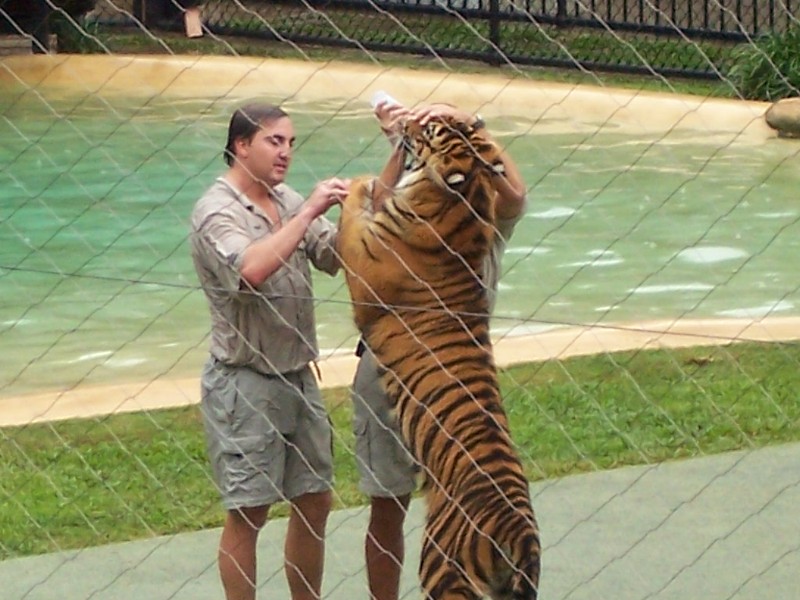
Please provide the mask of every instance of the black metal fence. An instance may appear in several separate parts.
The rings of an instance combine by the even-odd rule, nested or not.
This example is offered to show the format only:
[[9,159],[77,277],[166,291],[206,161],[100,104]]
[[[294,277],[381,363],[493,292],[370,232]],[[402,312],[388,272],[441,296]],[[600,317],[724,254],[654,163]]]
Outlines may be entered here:
[[520,0],[501,3],[510,12],[521,10],[543,21],[564,25],[609,28],[613,30],[629,30],[667,35],[683,35],[703,38],[710,37],[720,37],[735,40],[743,40],[764,32],[785,30],[793,20],[792,13],[797,11],[798,0],[786,0],[612,0]]
[[668,35],[685,35],[701,37],[721,37],[736,40],[743,40],[763,32],[784,30],[795,19],[800,1],[794,0],[310,0],[306,2],[285,2],[313,7],[359,7],[371,10],[401,11],[407,10],[437,13],[454,12],[467,16],[504,21],[509,20],[534,20],[540,23],[567,26],[600,27],[615,30],[630,30]]
[[0,0],[0,35],[29,35],[32,39],[31,48],[33,52],[40,53],[48,51],[50,47],[48,18],[52,10],[45,0]]
[[[203,2],[203,21],[210,31],[221,34],[251,36],[292,42],[443,57],[476,59],[490,63],[506,63],[714,78],[726,72],[733,59],[732,48],[761,34],[784,31],[799,24],[800,0],[223,0]],[[175,8],[182,0],[160,0]],[[151,7],[160,1],[148,0]],[[172,27],[181,26],[173,19]]]

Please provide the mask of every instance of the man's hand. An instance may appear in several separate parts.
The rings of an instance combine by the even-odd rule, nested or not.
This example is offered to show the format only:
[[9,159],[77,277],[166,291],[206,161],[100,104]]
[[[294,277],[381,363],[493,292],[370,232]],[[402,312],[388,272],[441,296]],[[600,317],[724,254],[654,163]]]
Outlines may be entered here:
[[399,104],[384,101],[377,104],[374,110],[374,114],[380,125],[382,131],[394,146],[402,136],[404,124],[410,112],[407,108]]
[[325,213],[332,205],[341,203],[347,195],[350,187],[350,179],[342,179],[334,177],[322,181],[317,184],[306,201],[306,206],[312,213],[312,217],[315,218]]
[[439,119],[446,116],[454,118],[459,121],[470,123],[473,119],[471,114],[456,107],[445,103],[436,103],[415,109],[409,112],[408,119],[418,122],[422,127],[432,120]]

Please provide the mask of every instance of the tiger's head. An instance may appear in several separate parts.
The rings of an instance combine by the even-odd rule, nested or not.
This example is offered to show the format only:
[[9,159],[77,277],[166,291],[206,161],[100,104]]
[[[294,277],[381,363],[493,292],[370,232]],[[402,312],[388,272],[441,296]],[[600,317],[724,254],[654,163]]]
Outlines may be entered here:
[[[501,150],[498,145],[489,139],[481,129],[476,129],[469,124],[449,116],[431,119],[424,126],[415,121],[408,121],[405,126],[403,140],[407,153],[404,175],[407,184],[427,182],[439,188],[440,194],[428,198],[432,204],[428,206],[421,204],[413,207],[416,214],[424,218],[442,210],[442,200],[470,205],[479,216],[489,222],[493,221],[493,198],[491,178],[496,175],[503,176],[504,164],[500,156]],[[440,206],[432,206],[433,202],[438,202]]]

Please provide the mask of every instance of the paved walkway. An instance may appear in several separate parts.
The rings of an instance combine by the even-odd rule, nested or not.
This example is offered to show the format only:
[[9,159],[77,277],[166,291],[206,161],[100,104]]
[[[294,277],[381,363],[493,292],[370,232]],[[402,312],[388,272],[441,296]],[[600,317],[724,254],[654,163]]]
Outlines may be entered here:
[[[543,535],[544,551],[541,598],[545,600],[647,600],[793,600],[800,591],[800,443],[643,467],[633,467],[539,482],[531,488]],[[0,562],[0,596],[5,600],[222,600],[216,569],[215,555],[219,529]],[[334,600],[367,599],[361,548],[367,513],[361,508],[334,512],[329,524],[327,564],[323,598]],[[269,522],[260,541],[260,599],[288,599],[280,562],[285,519]],[[415,576],[424,504],[413,502],[407,528],[409,554],[402,587],[403,598],[419,598]]]

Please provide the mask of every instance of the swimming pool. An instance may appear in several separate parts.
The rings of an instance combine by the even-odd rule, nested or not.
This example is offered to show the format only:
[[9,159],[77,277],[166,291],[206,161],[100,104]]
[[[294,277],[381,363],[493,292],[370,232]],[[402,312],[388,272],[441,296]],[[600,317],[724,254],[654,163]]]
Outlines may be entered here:
[[[208,314],[192,268],[187,244],[188,218],[193,203],[224,167],[220,157],[228,116],[242,98],[209,94],[189,97],[104,95],[81,92],[48,95],[48,90],[21,86],[0,91],[0,153],[2,197],[0,264],[0,323],[6,356],[0,369],[0,396],[10,396],[50,388],[196,374],[207,351]],[[575,117],[567,128],[535,116],[493,116],[490,127],[519,163],[530,189],[529,207],[506,254],[494,325],[496,335],[531,333],[565,325],[624,323],[661,318],[790,316],[800,314],[800,298],[793,263],[800,246],[799,146],[787,140],[754,140],[716,131],[631,132]],[[377,132],[365,102],[283,101],[294,119],[299,140],[289,183],[305,194],[319,178],[376,172],[389,149]],[[350,352],[356,339],[343,277],[315,279],[320,343],[325,351]]]

